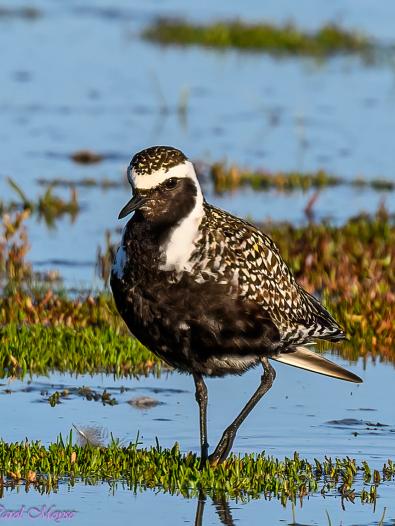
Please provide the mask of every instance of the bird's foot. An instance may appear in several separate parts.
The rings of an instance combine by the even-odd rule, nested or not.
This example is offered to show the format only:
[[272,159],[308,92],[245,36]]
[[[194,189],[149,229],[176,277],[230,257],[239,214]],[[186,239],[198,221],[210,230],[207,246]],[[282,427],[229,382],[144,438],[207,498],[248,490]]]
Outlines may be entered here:
[[236,434],[237,429],[230,425],[224,432],[215,450],[208,458],[209,463],[211,467],[215,467],[220,464],[224,462],[228,456],[231,450]]

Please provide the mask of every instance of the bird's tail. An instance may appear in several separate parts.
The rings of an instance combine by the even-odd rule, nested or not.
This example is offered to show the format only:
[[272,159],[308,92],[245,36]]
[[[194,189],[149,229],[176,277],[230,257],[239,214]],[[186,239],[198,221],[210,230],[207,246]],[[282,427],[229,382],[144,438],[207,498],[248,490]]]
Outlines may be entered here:
[[336,364],[325,358],[321,355],[310,350],[302,346],[297,346],[269,357],[279,362],[328,376],[356,383],[361,383],[362,379],[353,373]]

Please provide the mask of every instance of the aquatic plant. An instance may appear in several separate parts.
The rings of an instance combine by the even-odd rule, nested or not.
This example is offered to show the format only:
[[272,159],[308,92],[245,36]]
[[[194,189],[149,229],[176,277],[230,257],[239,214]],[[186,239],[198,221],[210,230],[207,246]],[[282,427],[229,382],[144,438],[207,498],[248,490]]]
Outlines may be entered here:
[[100,162],[105,158],[102,154],[98,153],[88,150],[80,150],[75,152],[69,157],[75,162],[81,164],[96,164]]
[[7,214],[3,215],[0,225],[0,290],[7,286],[11,288],[13,284],[25,281],[31,278],[32,272],[32,267],[24,260],[29,249],[29,245],[24,222],[30,214],[29,210],[24,211],[17,213],[12,216]]
[[209,177],[212,181],[216,192],[220,193],[231,190],[235,190],[241,187],[249,186],[256,190],[266,191],[273,189],[280,191],[289,192],[297,190],[319,189],[328,187],[343,186],[348,186],[360,188],[367,188],[378,191],[395,191],[395,182],[382,178],[369,180],[360,177],[353,179],[347,179],[340,176],[333,175],[321,170],[311,173],[297,172],[273,172],[262,170],[244,170],[234,165],[229,167],[224,163],[218,162],[210,166],[208,172]]
[[62,403],[62,400],[66,400],[72,395],[76,395],[81,397],[89,401],[100,401],[104,405],[109,405],[113,406],[118,404],[118,402],[106,389],[101,393],[98,392],[89,387],[84,386],[76,388],[68,388],[61,391],[55,391],[48,396],[47,400],[51,407],[55,407],[57,405]]
[[41,178],[37,179],[37,183],[42,186],[63,187],[67,188],[86,187],[99,187],[105,190],[107,189],[114,188],[127,187],[128,184],[126,176],[123,181],[120,181],[119,178],[115,179],[104,178],[96,179],[92,177],[85,177],[80,179],[52,178],[51,179]]
[[106,447],[89,444],[82,446],[73,443],[72,432],[65,442],[60,435],[56,443],[45,446],[39,442],[6,443],[0,440],[0,488],[24,484],[27,490],[31,488],[48,492],[56,489],[60,480],[64,483],[64,477],[69,477],[69,483],[73,485],[76,480],[87,481],[91,484],[105,480],[111,483],[122,479],[134,492],[139,488],[155,488],[160,491],[191,497],[204,493],[225,495],[229,497],[278,499],[283,505],[316,493],[324,495],[337,491],[343,500],[353,501],[357,498],[366,503],[375,503],[381,482],[393,480],[395,476],[395,464],[389,459],[380,470],[371,469],[365,462],[360,466],[350,457],[309,461],[301,459],[296,452],[293,457],[280,460],[262,453],[239,456],[232,455],[225,463],[215,468],[208,465],[200,469],[199,459],[193,453],[181,454],[177,442],[171,450],[158,446],[148,449],[140,448],[138,441],[122,447],[115,439]]
[[126,332],[123,322],[119,321],[112,298],[108,293],[99,294],[95,296],[84,295],[71,298],[61,292],[43,287],[39,288],[26,287],[21,286],[12,291],[12,295],[4,294],[0,299],[0,325],[13,323],[27,325],[38,324],[47,326],[86,327],[94,327],[99,328],[111,326],[113,329]]
[[300,29],[291,23],[280,25],[276,25],[268,22],[258,23],[249,23],[241,21],[222,21],[205,25],[188,22],[184,20],[174,20],[161,18],[151,25],[142,33],[145,39],[162,44],[197,45],[221,49],[234,48],[245,50],[261,51],[278,55],[307,55],[319,57],[324,57],[342,53],[353,53],[367,56],[374,46],[374,42],[366,36],[354,31],[348,30],[332,23],[323,26],[315,32],[307,32]]
[[54,226],[55,220],[68,214],[73,222],[80,210],[77,193],[75,188],[71,188],[70,193],[70,200],[67,201],[53,193],[53,186],[49,185],[42,196],[40,196],[34,200],[28,198],[19,185],[12,179],[8,177],[8,182],[11,187],[19,198],[19,201],[11,201],[7,203],[0,201],[0,214],[11,213],[17,211],[27,210],[44,220],[48,227]]
[[[121,334],[109,327],[105,328],[90,327],[80,328],[73,328],[60,325],[55,327],[36,324],[28,326],[11,324],[0,327],[0,377],[34,375],[47,375],[52,371],[69,372],[75,374],[95,373],[100,372],[110,373],[120,377],[154,374],[158,374],[163,366],[159,359],[128,334]],[[48,401],[55,405],[60,400],[60,395],[56,395]]]

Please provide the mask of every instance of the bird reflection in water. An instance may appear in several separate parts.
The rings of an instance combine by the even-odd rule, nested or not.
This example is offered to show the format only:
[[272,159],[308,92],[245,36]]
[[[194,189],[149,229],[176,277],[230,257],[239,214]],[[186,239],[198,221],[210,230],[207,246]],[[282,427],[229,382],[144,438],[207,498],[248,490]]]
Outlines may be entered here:
[[[225,526],[234,526],[235,524],[232,515],[230,506],[228,501],[224,495],[215,494],[211,497],[218,516],[221,524]],[[207,497],[202,491],[198,497],[196,513],[195,518],[195,526],[203,526],[203,521],[204,511],[206,503]]]

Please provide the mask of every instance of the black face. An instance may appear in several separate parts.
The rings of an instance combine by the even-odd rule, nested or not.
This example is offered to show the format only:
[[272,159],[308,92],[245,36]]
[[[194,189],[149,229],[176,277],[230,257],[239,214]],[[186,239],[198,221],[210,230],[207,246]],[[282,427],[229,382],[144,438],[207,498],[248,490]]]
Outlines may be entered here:
[[159,185],[151,189],[136,189],[132,199],[120,213],[120,218],[135,210],[138,216],[151,223],[153,227],[161,229],[170,227],[174,225],[190,213],[194,207],[196,200],[197,190],[195,182],[189,178],[175,178],[171,177]]

